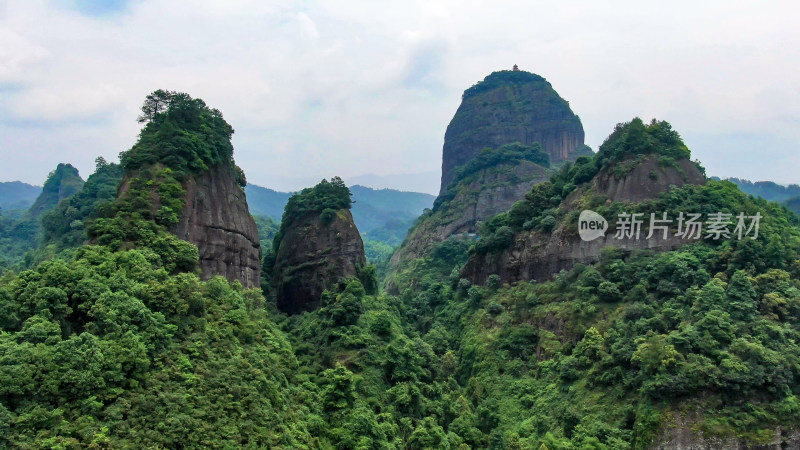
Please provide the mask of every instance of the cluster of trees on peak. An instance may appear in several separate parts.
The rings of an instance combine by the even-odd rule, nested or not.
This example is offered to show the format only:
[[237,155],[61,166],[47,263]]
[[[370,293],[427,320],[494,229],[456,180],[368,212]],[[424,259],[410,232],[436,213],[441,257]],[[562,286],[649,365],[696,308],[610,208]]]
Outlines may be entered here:
[[543,86],[550,86],[546,79],[536,74],[524,71],[503,70],[494,72],[486,77],[481,81],[466,90],[462,96],[462,100],[494,89],[501,86],[515,85],[533,83],[539,83]]
[[337,211],[341,209],[350,209],[352,205],[352,193],[340,177],[334,176],[329,182],[326,178],[313,187],[304,189],[290,197],[285,207],[283,216],[282,223],[290,223],[311,214],[322,213],[329,211]]
[[148,95],[141,109],[142,113],[138,120],[145,125],[140,133],[138,141],[130,150],[120,153],[120,164],[126,173],[130,173],[141,168],[158,163],[172,169],[179,180],[190,174],[196,174],[218,165],[230,165],[235,171],[238,183],[243,187],[247,184],[243,171],[233,164],[233,147],[230,140],[234,130],[224,119],[221,112],[217,109],[209,108],[203,100],[194,98],[184,93],[162,90],[158,90]]
[[311,215],[318,215],[321,222],[327,224],[333,221],[336,217],[337,212],[342,209],[349,209],[353,204],[353,194],[341,178],[333,177],[330,181],[323,179],[315,187],[306,188],[290,197],[284,209],[280,227],[272,240],[272,248],[265,251],[262,277],[268,277],[284,236],[290,226]]
[[641,119],[637,117],[629,122],[617,124],[614,130],[599,148],[596,160],[599,167],[604,164],[618,162],[631,157],[639,155],[655,154],[677,160],[690,158],[690,152],[677,131],[673,130],[671,125],[667,122],[654,119],[647,125]]

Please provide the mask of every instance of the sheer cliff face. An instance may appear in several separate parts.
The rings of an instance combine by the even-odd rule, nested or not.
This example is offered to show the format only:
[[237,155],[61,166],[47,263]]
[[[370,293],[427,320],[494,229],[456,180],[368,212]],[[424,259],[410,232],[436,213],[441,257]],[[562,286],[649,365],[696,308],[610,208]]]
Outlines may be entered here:
[[183,184],[186,191],[186,203],[179,223],[171,227],[170,231],[178,237],[198,246],[199,262],[203,279],[208,279],[216,275],[222,275],[230,281],[238,280],[246,287],[258,287],[260,282],[261,250],[255,221],[250,214],[244,192],[236,183],[233,169],[228,166],[216,166],[194,178],[190,178]]
[[[549,172],[543,167],[528,161],[523,161],[513,165],[503,165],[481,171],[469,181],[459,185],[454,197],[436,210],[431,218],[422,222],[411,234],[403,247],[393,254],[392,264],[397,265],[401,260],[418,258],[434,245],[454,235],[476,233],[479,222],[507,210],[537,183],[548,179]],[[507,181],[514,179],[513,184]]]
[[277,304],[282,311],[292,314],[314,310],[320,307],[321,297],[324,290],[332,288],[341,279],[356,276],[359,268],[366,264],[363,242],[349,210],[341,208],[329,223],[324,223],[318,214],[312,214],[290,225],[280,243],[275,259],[273,278],[276,282]]
[[525,72],[502,71],[491,74],[483,81],[465,92],[461,104],[446,131],[443,152],[441,192],[445,190],[454,177],[456,168],[468,162],[484,148],[495,148],[508,143],[519,142],[527,146],[537,141],[549,155],[553,163],[575,158],[584,147],[584,132],[579,118],[572,112],[567,101],[561,98],[544,78]]
[[708,436],[697,430],[697,424],[702,422],[702,412],[683,414],[677,413],[671,414],[669,420],[665,421],[665,425],[655,438],[649,448],[653,450],[683,450],[706,449],[755,450],[762,450],[795,449],[800,448],[800,430],[781,427],[775,427],[774,432],[768,441],[756,446],[742,438],[730,437]]
[[[498,252],[471,255],[461,274],[475,283],[484,284],[490,274],[498,274],[503,281],[511,283],[524,280],[547,280],[562,270],[568,270],[578,263],[591,264],[598,262],[604,247],[617,247],[626,252],[645,249],[659,251],[672,250],[695,240],[678,238],[672,234],[666,239],[640,239],[622,240],[614,239],[613,226],[609,225],[609,229],[604,236],[591,241],[582,241],[578,235],[576,223],[562,221],[549,233],[537,230],[518,232],[509,248]],[[577,189],[565,199],[561,207],[568,213],[583,210],[584,194],[588,193],[594,196],[604,196],[607,202],[621,202],[636,203],[655,198],[673,186],[679,187],[688,184],[705,184],[705,177],[691,161],[685,159],[677,162],[677,167],[661,167],[658,163],[658,156],[654,155],[646,158],[627,174],[621,177],[615,176],[613,167],[605,167],[589,182]]]
[[535,184],[546,180],[550,174],[547,168],[529,161],[508,162],[482,170],[468,180],[461,180],[462,169],[470,164],[474,164],[485,149],[490,149],[498,157],[503,146],[519,143],[525,146],[539,145],[552,163],[575,159],[582,154],[593,154],[584,144],[584,132],[579,119],[545,79],[537,75],[521,71],[493,72],[482,81],[464,92],[461,104],[446,130],[443,154],[441,189],[437,203],[439,207],[413,230],[402,247],[392,256],[391,265],[396,268],[402,261],[420,257],[435,245],[456,234],[476,232],[478,223],[507,210]]

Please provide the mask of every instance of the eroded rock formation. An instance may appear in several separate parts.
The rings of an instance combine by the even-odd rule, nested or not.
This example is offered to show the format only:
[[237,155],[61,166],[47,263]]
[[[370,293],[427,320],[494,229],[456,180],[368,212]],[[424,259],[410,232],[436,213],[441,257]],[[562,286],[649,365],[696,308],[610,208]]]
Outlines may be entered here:
[[363,242],[349,209],[340,209],[331,217],[324,218],[324,214],[311,214],[297,220],[289,225],[281,239],[275,259],[273,274],[276,290],[278,307],[283,311],[292,314],[314,310],[320,307],[321,296],[324,290],[333,288],[339,280],[358,275],[358,270],[366,264]]
[[[493,73],[463,93],[462,102],[446,130],[443,150],[441,187],[434,211],[413,229],[403,245],[392,257],[391,265],[396,268],[402,261],[420,257],[437,244],[454,235],[477,233],[479,223],[507,210],[537,183],[547,180],[550,176],[549,165],[593,153],[584,144],[584,132],[579,118],[544,78],[524,71],[502,71]],[[535,148],[542,152],[544,160],[536,162],[523,158],[492,165],[479,170],[467,179],[461,180],[462,169],[478,160],[480,155],[495,152],[496,157],[509,144]]]
[[533,185],[547,179],[550,172],[545,168],[528,160],[517,163],[481,170],[473,179],[458,186],[453,197],[441,205],[430,219],[422,221],[412,233],[404,246],[393,255],[391,264],[396,265],[400,260],[418,258],[433,246],[453,235],[471,235],[477,232],[479,222],[507,210],[530,190]]
[[196,177],[191,177],[183,184],[186,191],[186,202],[179,222],[169,230],[178,237],[198,246],[199,262],[203,279],[207,279],[215,275],[222,275],[230,281],[238,280],[246,287],[258,287],[260,282],[261,251],[256,224],[249,211],[244,191],[237,185],[233,168],[226,165],[216,166]]
[[551,163],[574,159],[581,153],[585,154],[584,131],[579,118],[572,111],[569,106],[543,77],[523,71],[499,71],[491,74],[482,81],[464,92],[461,104],[446,130],[443,151],[441,194],[454,178],[456,168],[465,164],[485,148],[497,148],[505,144],[517,142],[527,146],[538,142],[549,156]]
[[[615,239],[613,226],[604,236],[591,241],[582,241],[578,234],[577,221],[562,221],[549,233],[539,230],[524,231],[517,233],[511,246],[503,251],[472,255],[462,271],[462,275],[475,283],[485,283],[489,275],[496,274],[505,282],[514,282],[522,280],[545,280],[562,270],[568,270],[578,263],[591,264],[598,262],[604,247],[617,247],[628,253],[637,250],[653,250],[662,251],[674,249],[695,240],[676,237],[673,232],[665,239]],[[584,193],[604,197],[606,202],[624,202],[635,203],[654,198],[674,186],[680,187],[686,184],[705,184],[705,177],[694,163],[686,159],[678,160],[675,166],[659,166],[657,155],[652,155],[635,162],[636,167],[622,177],[615,174],[615,165],[605,167],[589,182],[572,192],[564,201],[562,207],[567,212],[583,210]],[[614,218],[605,218],[610,221]]]

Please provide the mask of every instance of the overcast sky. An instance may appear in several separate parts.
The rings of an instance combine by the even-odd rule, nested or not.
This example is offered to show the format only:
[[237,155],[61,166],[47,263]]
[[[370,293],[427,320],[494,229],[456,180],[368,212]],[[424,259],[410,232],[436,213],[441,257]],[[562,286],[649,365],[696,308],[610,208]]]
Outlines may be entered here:
[[[250,182],[279,190],[295,190],[336,174],[346,179],[365,174],[439,173],[444,131],[459,104],[462,91],[494,71],[513,66],[545,76],[582,119],[588,145],[596,149],[617,123],[638,116],[648,120],[654,117],[670,121],[711,175],[800,184],[800,7],[790,2],[716,1],[518,2],[442,1],[316,1],[0,0],[0,181],[20,180],[39,185],[58,162],[71,162],[87,178],[98,154],[112,161],[135,142],[140,125],[135,121],[145,95],[158,88],[183,91],[221,110],[234,129],[235,158]],[[416,175],[407,189],[437,191],[439,182],[425,183]]]

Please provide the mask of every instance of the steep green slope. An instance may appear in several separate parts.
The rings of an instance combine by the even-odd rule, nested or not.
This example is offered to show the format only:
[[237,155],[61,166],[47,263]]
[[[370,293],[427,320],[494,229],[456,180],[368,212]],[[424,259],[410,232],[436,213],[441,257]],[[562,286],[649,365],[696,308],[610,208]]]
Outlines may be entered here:
[[96,217],[102,207],[107,206],[117,198],[117,190],[123,175],[121,167],[116,164],[108,163],[102,158],[96,158],[96,171],[90,176],[77,193],[61,202],[53,209],[44,214],[41,219],[42,231],[42,245],[54,244],[57,250],[78,246],[88,239],[86,231],[86,222]]
[[83,180],[79,176],[78,170],[71,165],[60,163],[54,171],[49,174],[38,197],[28,211],[28,216],[35,219],[39,218],[41,215],[57,206],[59,202],[72,195],[79,190],[83,184]]
[[[208,109],[202,101],[171,92],[171,105],[157,106],[134,148],[121,156],[128,178],[123,194],[85,224],[92,242],[20,273],[5,275],[0,282],[0,447],[80,448],[85,447],[135,448],[148,447],[298,447],[315,445],[309,426],[319,408],[315,391],[293,377],[298,364],[286,339],[265,308],[262,294],[217,276],[205,282],[198,277],[198,248],[167,232],[182,206],[183,188],[177,178],[188,179],[226,151],[216,132],[226,133],[218,111]],[[102,197],[99,190],[80,198],[80,203]],[[145,107],[165,97],[157,92],[148,98]],[[51,229],[60,240],[57,226]],[[98,179],[97,188],[107,184]]]
[[546,80],[538,75],[519,70],[495,72],[463,92],[462,101],[447,128],[442,153],[442,172],[440,192],[432,209],[420,218],[390,260],[386,285],[393,293],[398,291],[393,277],[407,277],[404,273],[419,260],[427,258],[445,240],[456,238],[473,240],[485,222],[494,216],[507,210],[535,185],[548,179],[552,170],[580,157],[588,157],[594,153],[584,145],[584,132],[579,118]]
[[[647,251],[629,253],[607,248],[596,266],[578,264],[549,281],[525,281],[503,286],[500,275],[489,275],[485,285],[475,285],[458,274],[467,257],[462,241],[448,240],[436,247],[433,255],[414,261],[411,271],[400,272],[393,281],[407,309],[405,314],[441,358],[453,361],[455,378],[463,389],[465,422],[476,429],[472,434],[458,433],[472,448],[622,448],[672,448],[678,435],[688,447],[736,448],[741,445],[786,444],[800,425],[798,324],[795,309],[800,308],[800,220],[779,205],[745,195],[731,183],[711,181],[707,185],[686,184],[646,201],[590,205],[605,215],[617,211],[718,212],[761,214],[759,238],[704,240],[659,254]],[[667,123],[640,124],[635,121],[618,127],[593,161],[580,159],[574,167],[565,166],[547,183],[536,186],[526,199],[507,213],[489,221],[486,233],[472,246],[471,253],[496,251],[515,242],[514,234],[550,230],[559,222],[558,204],[599,171],[632,171],[639,155],[656,153],[669,158],[689,156],[677,134],[667,133]],[[442,420],[444,430],[462,430],[463,422]],[[537,241],[516,239],[517,243],[537,246]],[[517,249],[515,258],[526,257]]]
[[[28,267],[35,262],[39,262],[48,257],[52,257],[52,253],[42,252],[41,225],[42,217],[56,209],[60,202],[70,199],[77,192],[83,187],[83,181],[75,168],[68,164],[59,164],[55,170],[51,172],[30,208],[24,214],[20,211],[12,211],[8,213],[0,212],[0,270],[13,267],[19,268]],[[18,192],[19,186],[9,182],[14,191]]]
[[548,157],[539,145],[523,146],[517,142],[494,149],[486,149],[468,163],[458,168],[452,182],[436,199],[433,209],[428,211],[419,218],[400,247],[392,255],[387,286],[391,292],[398,292],[395,277],[403,278],[410,276],[409,269],[415,265],[417,260],[424,259],[436,254],[441,243],[450,240],[462,240],[461,246],[467,246],[484,224],[483,220],[492,216],[525,195],[528,189],[547,178],[550,172]]
[[7,269],[19,264],[22,261],[25,254],[34,250],[38,234],[38,224],[36,220],[28,218],[24,218],[4,215],[3,211],[0,211],[0,273]]
[[[694,448],[740,448],[745,445],[791,446],[800,424],[800,220],[780,205],[746,195],[729,182],[685,183],[641,200],[626,189],[608,189],[621,197],[594,198],[598,175],[620,182],[640,170],[663,181],[668,170],[691,178],[688,149],[666,122],[632,121],[617,128],[595,157],[564,164],[507,212],[488,220],[475,239],[445,239],[410,261],[392,278],[398,295],[379,293],[373,276],[337,280],[321,293],[317,309],[287,316],[277,310],[275,296],[220,277],[200,280],[198,247],[170,234],[186,196],[185,182],[215,164],[232,165],[221,114],[194,98],[181,96],[170,118],[172,93],[153,93],[145,103],[143,135],[121,164],[128,170],[120,198],[105,204],[117,177],[114,165],[102,165],[79,193],[61,204],[87,229],[89,243],[78,239],[79,226],[53,216],[48,236],[58,247],[79,244],[28,270],[0,275],[0,448],[96,448],[549,449],[674,448],[677,436]],[[479,253],[490,254],[528,232],[547,233],[575,218],[562,206],[576,198],[601,212],[716,211],[762,215],[758,238],[705,240],[661,252],[605,250],[596,264],[577,264],[550,279],[506,284],[495,274],[479,285],[461,276],[465,261]],[[272,233],[279,252],[290,229],[308,219],[333,221],[352,201],[346,186],[336,179],[291,198],[280,226],[266,219],[256,220],[262,239]],[[533,162],[542,155],[532,146],[513,146],[498,153],[487,152],[454,183],[456,194],[424,217],[431,218],[455,206],[474,178]]]

